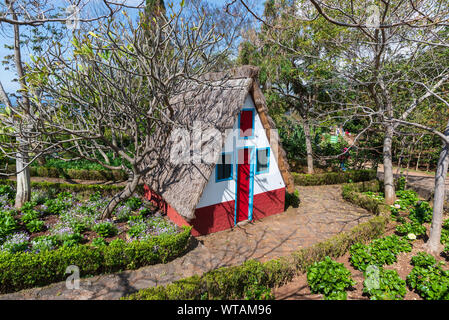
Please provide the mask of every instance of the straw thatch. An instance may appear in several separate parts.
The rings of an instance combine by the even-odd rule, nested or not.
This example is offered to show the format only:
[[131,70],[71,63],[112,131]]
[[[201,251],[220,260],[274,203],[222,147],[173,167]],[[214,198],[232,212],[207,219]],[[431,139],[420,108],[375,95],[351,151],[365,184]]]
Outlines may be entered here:
[[[189,130],[193,128],[200,129],[194,125],[200,125],[201,130],[213,128],[221,133],[223,142],[235,123],[238,114],[248,94],[252,95],[263,124],[266,130],[274,128],[274,124],[267,112],[265,100],[257,82],[258,68],[250,66],[245,66],[225,72],[207,74],[199,81],[186,83],[183,93],[170,100],[174,113],[172,118],[179,128]],[[173,163],[170,158],[173,144],[178,141],[171,141],[160,147],[159,153],[164,156],[159,160],[157,166],[143,179],[149,188],[158,194],[173,208],[182,216],[189,221],[195,218],[195,209],[211,175],[214,167],[219,157],[220,145],[209,163],[201,161],[195,161],[195,152],[198,148],[214,148],[208,142],[196,147],[190,143],[187,152],[193,156],[192,160],[185,163]],[[284,151],[280,147],[278,164],[289,191],[293,192],[293,180],[290,174]],[[154,141],[155,146],[160,142],[160,138]],[[276,144],[272,140],[270,145]]]

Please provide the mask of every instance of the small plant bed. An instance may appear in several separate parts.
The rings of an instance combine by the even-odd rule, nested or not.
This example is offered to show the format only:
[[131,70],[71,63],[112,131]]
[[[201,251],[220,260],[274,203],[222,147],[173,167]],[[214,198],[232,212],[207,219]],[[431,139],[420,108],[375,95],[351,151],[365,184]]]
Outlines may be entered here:
[[21,210],[14,210],[13,205],[13,196],[16,192],[9,186],[0,186],[0,251],[6,251],[13,253],[21,251],[32,252],[39,252],[43,250],[51,250],[61,247],[69,247],[81,244],[85,244],[95,246],[108,244],[113,241],[122,241],[129,242],[142,240],[163,234],[176,234],[180,229],[170,221],[161,216],[150,203],[144,203],[140,198],[134,197],[117,207],[110,219],[100,220],[101,213],[110,200],[101,196],[98,192],[91,195],[89,199],[82,199],[75,194],[67,192],[62,192],[55,195],[48,194],[43,191],[32,192],[31,201],[26,203]]
[[[80,256],[90,255],[89,250],[101,261],[102,254],[112,259],[117,255],[116,261],[105,261],[109,266],[105,268],[101,265],[92,266],[93,270],[90,274],[112,271],[116,269],[133,268],[144,265],[148,262],[162,262],[183,251],[188,237],[186,228],[179,228],[163,216],[153,206],[137,197],[132,197],[117,207],[110,219],[101,219],[101,215],[109,200],[97,192],[84,199],[75,193],[63,192],[53,194],[40,190],[32,193],[31,201],[26,203],[20,210],[13,209],[15,190],[9,185],[0,185],[0,265],[20,264],[12,268],[11,273],[17,272],[22,266],[25,270],[28,262],[38,263],[39,258],[55,262],[51,259],[61,259],[60,263],[70,265],[75,256],[80,252]],[[0,292],[11,291],[17,289],[5,284],[13,279],[5,272],[0,275]],[[64,266],[58,265],[57,276],[51,272],[44,276],[45,280],[39,280],[39,285],[60,278]],[[129,257],[144,254],[145,250],[138,252],[140,246],[151,246],[150,255],[133,259]],[[126,249],[130,248],[129,256],[124,258],[124,254],[119,252],[118,248]],[[26,287],[34,285],[35,279],[31,279]],[[163,243],[172,248],[164,248],[157,243]]]
[[[425,253],[425,242],[429,234],[432,211],[427,202],[421,201],[413,191],[397,191],[398,199],[391,209],[393,219],[387,226],[385,235],[368,243],[355,243],[347,253],[336,259],[327,258],[319,263],[313,264],[320,266],[321,279],[316,279],[317,272],[310,268],[306,273],[296,276],[293,281],[272,291],[276,299],[336,299],[363,300],[367,299],[376,300],[449,300],[449,218],[445,219],[442,232],[442,244],[446,245],[445,249],[437,258]],[[365,192],[364,194],[378,200],[383,200],[381,193]],[[347,274],[343,279],[335,276],[339,274]]]

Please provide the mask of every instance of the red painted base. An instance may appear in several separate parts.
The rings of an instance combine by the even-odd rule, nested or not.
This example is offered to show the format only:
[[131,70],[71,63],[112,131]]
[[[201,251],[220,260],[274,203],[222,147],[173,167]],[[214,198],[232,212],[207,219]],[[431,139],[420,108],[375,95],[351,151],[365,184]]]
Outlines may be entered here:
[[[188,225],[192,226],[192,235],[195,236],[203,235],[228,229],[234,227],[234,207],[235,201],[230,201],[214,205],[196,209],[195,214],[196,218],[189,222],[181,216],[159,196],[144,185],[145,191],[145,198],[149,200],[165,213],[173,222],[179,226],[184,226]],[[257,220],[268,216],[280,213],[284,211],[285,195],[285,188],[274,190],[260,194],[254,195],[253,202],[253,220]]]

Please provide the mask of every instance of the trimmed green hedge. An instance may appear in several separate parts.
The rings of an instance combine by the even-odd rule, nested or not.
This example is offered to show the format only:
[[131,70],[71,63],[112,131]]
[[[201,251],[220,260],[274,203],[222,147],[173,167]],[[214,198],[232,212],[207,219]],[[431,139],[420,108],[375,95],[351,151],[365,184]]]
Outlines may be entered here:
[[[64,178],[69,179],[92,180],[103,180],[120,181],[125,180],[129,177],[124,171],[102,170],[73,169],[58,168],[46,167],[30,167],[30,175],[36,177]],[[8,172],[11,173],[15,172],[15,166],[13,165],[8,167]]]
[[357,170],[355,171],[338,172],[334,172],[319,174],[306,174],[292,173],[294,180],[295,184],[304,186],[325,185],[337,184],[353,182],[369,181],[370,180],[376,179],[377,172],[374,170]]
[[66,269],[68,265],[76,265],[79,269],[82,277],[115,272],[127,269],[136,269],[143,266],[167,262],[177,257],[186,250],[190,237],[190,227],[184,227],[182,232],[174,235],[163,235],[149,239],[151,240],[96,247],[85,245],[70,247],[64,247],[56,250],[37,253],[0,253],[0,293],[7,293],[33,287],[47,285],[54,282],[62,281],[67,278]]
[[[354,243],[361,242],[367,242],[382,235],[389,220],[389,214],[374,200],[368,207],[372,209],[374,214],[380,213],[369,220],[356,226],[349,231],[341,233],[325,241],[316,244],[310,247],[301,249],[287,257],[272,260],[262,263],[255,260],[248,260],[239,266],[225,267],[210,271],[200,276],[196,275],[191,277],[176,281],[166,286],[151,287],[121,298],[125,300],[168,300],[191,299],[240,299],[244,298],[248,289],[256,284],[269,288],[280,286],[291,281],[295,274],[306,271],[307,267],[316,262],[322,260],[327,256],[337,258],[345,254]],[[371,182],[363,186],[356,184],[350,184],[346,186],[346,197],[354,196],[354,202],[358,201],[355,196],[360,188],[373,189],[380,187],[378,182]]]
[[[94,193],[98,191],[104,196],[109,196],[114,195],[118,192],[122,190],[124,186],[113,185],[91,184],[74,184],[66,183],[44,182],[31,182],[32,189],[53,189],[57,193],[65,191],[71,192],[75,192],[81,195],[88,195]],[[0,184],[15,186],[17,181],[13,180],[0,179]],[[139,185],[136,192],[143,195],[143,185]]]

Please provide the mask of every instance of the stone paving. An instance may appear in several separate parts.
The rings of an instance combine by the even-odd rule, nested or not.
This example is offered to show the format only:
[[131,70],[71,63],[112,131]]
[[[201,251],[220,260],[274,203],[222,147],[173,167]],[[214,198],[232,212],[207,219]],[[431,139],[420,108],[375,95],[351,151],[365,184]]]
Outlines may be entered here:
[[246,260],[251,258],[263,261],[290,254],[302,247],[306,247],[339,233],[350,229],[360,223],[368,220],[371,215],[365,210],[344,201],[341,196],[341,185],[325,186],[298,187],[300,193],[301,203],[298,208],[290,208],[284,213],[272,216],[228,230],[192,239],[191,248],[186,254],[166,264],[160,264],[109,275],[103,275],[81,279],[79,290],[68,290],[64,281],[40,288],[34,288],[0,296],[0,299],[75,299],[79,300],[90,299],[117,299],[125,295],[147,287],[166,284],[196,274],[200,274],[219,267],[239,264]]

